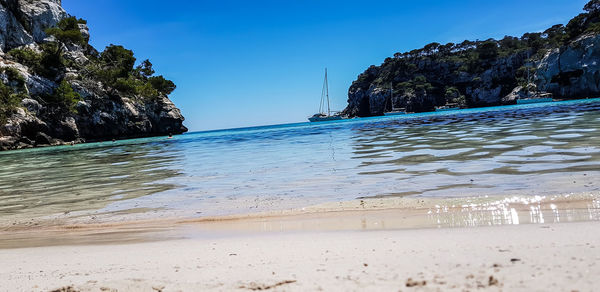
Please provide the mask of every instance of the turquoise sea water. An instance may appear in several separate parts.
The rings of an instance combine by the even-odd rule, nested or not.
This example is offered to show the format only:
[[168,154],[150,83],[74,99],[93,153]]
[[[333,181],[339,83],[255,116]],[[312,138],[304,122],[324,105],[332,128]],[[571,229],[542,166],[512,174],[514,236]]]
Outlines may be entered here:
[[527,196],[600,191],[600,99],[451,111],[338,121],[315,124],[307,123],[192,133],[169,139],[163,137],[25,150],[0,153],[0,221],[24,216],[34,218],[57,214],[98,215],[130,213],[161,214],[166,211],[184,216],[209,216],[294,208],[327,202],[351,200],[358,198],[395,196],[460,197],[492,195]]

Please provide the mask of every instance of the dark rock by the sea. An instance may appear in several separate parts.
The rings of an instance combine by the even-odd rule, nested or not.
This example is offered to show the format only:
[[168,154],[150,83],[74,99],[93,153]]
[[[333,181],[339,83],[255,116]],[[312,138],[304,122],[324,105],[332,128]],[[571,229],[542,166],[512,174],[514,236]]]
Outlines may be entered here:
[[555,25],[542,32],[526,33],[521,37],[507,36],[500,40],[492,39],[443,44],[431,43],[420,49],[395,54],[380,65],[367,68],[352,84],[348,93],[348,105],[343,113],[351,117],[363,117],[383,115],[387,111],[404,109],[408,112],[424,112],[431,111],[440,106],[476,107],[513,104],[519,99],[540,96],[562,99],[573,99],[600,96],[600,6],[597,1],[592,1],[584,7],[585,13],[580,14],[565,25]]
[[556,97],[569,98],[596,96],[600,96],[600,35],[588,34],[582,36],[574,42],[567,46],[554,49],[548,52],[537,67],[537,82],[539,90],[550,92]]
[[[427,81],[438,88],[443,88],[447,86],[453,86],[457,88],[465,95],[471,106],[499,105],[503,103],[503,98],[512,92],[514,88],[518,86],[514,77],[517,71],[525,62],[527,56],[526,52],[517,54],[495,60],[485,72],[471,73],[459,70],[466,64],[449,60],[439,61],[429,59],[423,60],[415,60],[414,66],[418,71],[418,75],[424,76]],[[390,102],[390,83],[377,84],[378,78],[390,71],[387,67],[392,66],[385,63],[380,66],[373,66],[360,75],[358,80],[353,82],[349,90],[348,106],[344,112],[350,116],[358,116],[362,117],[383,115],[386,104]],[[410,92],[395,92],[393,102],[395,106],[405,108],[410,112],[420,112],[433,111],[435,107],[445,105],[446,101],[443,90],[431,91],[423,89]],[[411,80],[416,75],[406,74],[405,76],[399,75],[395,77],[394,84]]]
[[[0,67],[15,70],[25,79],[25,90],[29,97],[22,99],[20,107],[0,125],[0,150],[16,149],[40,146],[103,140],[152,136],[184,133],[188,130],[183,125],[184,118],[180,111],[166,95],[162,94],[156,99],[133,98],[106,87],[99,81],[86,78],[79,78],[82,72],[70,70],[64,74],[72,87],[81,97],[72,113],[60,113],[33,97],[52,94],[59,82],[32,73],[26,65],[15,62],[6,57],[9,51],[16,48],[29,48],[38,52],[42,44],[52,38],[45,34],[45,29],[55,26],[62,19],[70,15],[61,7],[61,0],[38,0],[34,1],[0,0]],[[87,50],[94,50],[89,46],[75,46],[66,46],[65,58],[78,64],[85,64],[88,58]],[[9,74],[1,70],[0,80],[7,85],[10,81]],[[80,24],[81,33],[85,38],[89,38],[89,30],[85,24]]]

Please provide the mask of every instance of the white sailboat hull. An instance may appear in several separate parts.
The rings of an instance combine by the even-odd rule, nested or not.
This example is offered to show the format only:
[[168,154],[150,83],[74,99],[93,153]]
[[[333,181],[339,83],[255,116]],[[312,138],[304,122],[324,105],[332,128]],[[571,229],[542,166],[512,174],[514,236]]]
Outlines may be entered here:
[[318,117],[312,117],[308,118],[310,122],[319,122],[332,121],[340,120],[344,119],[340,116],[320,116]]
[[521,99],[517,100],[517,104],[529,104],[538,103],[553,102],[553,98],[531,98],[527,99]]
[[406,115],[407,113],[403,111],[397,111],[395,112],[387,112],[383,114],[386,116],[391,116],[402,115]]

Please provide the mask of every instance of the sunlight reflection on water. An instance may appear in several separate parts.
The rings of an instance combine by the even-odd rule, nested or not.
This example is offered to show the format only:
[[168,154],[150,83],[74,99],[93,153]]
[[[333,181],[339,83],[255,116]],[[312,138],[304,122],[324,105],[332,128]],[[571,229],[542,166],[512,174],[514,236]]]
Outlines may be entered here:
[[[0,153],[0,220],[20,215],[32,217],[66,213],[86,214],[140,210],[156,212],[168,211],[188,216],[211,216],[293,208],[333,201],[400,196],[445,197],[497,196],[534,198],[562,193],[600,192],[600,99],[539,105],[515,106],[353,120],[329,123],[263,127],[188,134],[171,139],[154,138]],[[522,211],[496,206],[491,219],[510,223],[558,221],[571,215],[567,212],[554,215],[539,211],[533,204],[526,219]],[[589,213],[590,218],[598,219],[598,213]],[[599,209],[597,201],[589,209]],[[480,220],[472,211],[472,221]]]
[[441,227],[467,227],[499,225],[537,224],[584,221],[600,221],[600,193],[594,194],[573,196],[569,195],[558,195],[549,197],[541,196],[526,197],[518,196],[508,197],[504,199],[466,204],[459,206],[436,206],[428,212],[430,219],[435,221]]

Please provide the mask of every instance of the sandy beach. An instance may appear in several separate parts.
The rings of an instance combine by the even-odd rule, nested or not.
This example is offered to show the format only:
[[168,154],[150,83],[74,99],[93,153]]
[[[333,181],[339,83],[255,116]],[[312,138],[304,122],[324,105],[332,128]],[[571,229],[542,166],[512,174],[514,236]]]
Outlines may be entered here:
[[597,196],[583,195],[522,200],[484,198],[474,199],[460,206],[457,200],[430,200],[405,198],[361,200],[308,207],[301,210],[215,218],[179,219],[48,226],[11,227],[1,232],[0,251],[0,291],[256,291],[261,290],[284,291],[465,291],[478,290],[501,291],[593,291],[600,268],[596,263],[600,258],[600,223],[598,219]]
[[478,290],[501,291],[593,291],[597,285],[596,277],[600,272],[599,222],[467,228],[389,230],[379,231],[301,232],[234,234],[214,234],[210,237],[127,244],[59,246],[0,250],[0,286],[2,291],[245,291],[271,290],[276,291],[471,291]]
[[350,291],[600,291],[600,0],[562,1],[477,1],[350,1],[146,1],[0,0],[0,292]]

